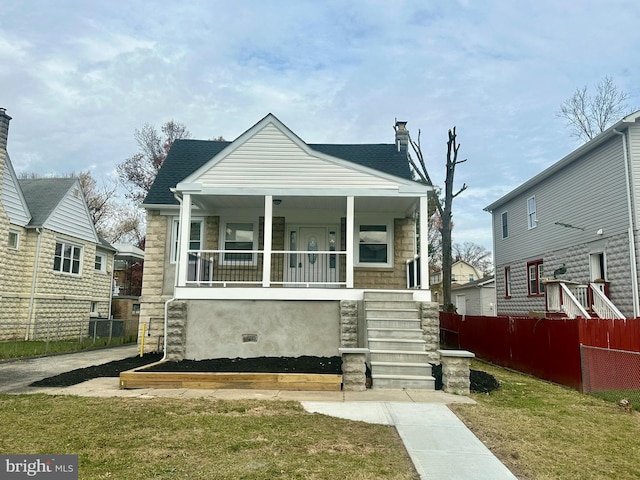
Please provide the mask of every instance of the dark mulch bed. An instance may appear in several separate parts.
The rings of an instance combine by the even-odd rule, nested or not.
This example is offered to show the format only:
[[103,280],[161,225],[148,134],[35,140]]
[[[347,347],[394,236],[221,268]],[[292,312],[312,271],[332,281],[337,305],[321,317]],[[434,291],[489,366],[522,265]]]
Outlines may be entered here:
[[[492,375],[485,372],[471,369],[470,372],[470,391],[477,393],[489,393],[499,388],[499,383]],[[440,390],[443,388],[442,375],[442,365],[432,365],[432,375],[435,379],[435,386],[436,390]]]
[[341,357],[325,357],[302,356],[298,357],[268,357],[198,360],[185,360],[178,362],[165,362],[147,369],[145,371],[166,372],[233,372],[256,373],[294,373],[317,374],[342,374],[341,366],[342,362]]
[[111,362],[104,364],[74,370],[67,372],[35,382],[29,385],[33,387],[65,387],[77,384],[94,378],[105,377],[118,377],[121,372],[129,370],[161,360],[163,354],[157,353],[143,355],[143,357],[137,356]]
[[[324,357],[302,356],[300,357],[270,357],[200,360],[201,361],[187,360],[179,362],[167,362],[147,369],[147,371],[178,372],[231,372],[276,373],[341,374],[341,357]],[[148,354],[143,357],[137,356],[100,365],[75,370],[34,382],[29,386],[38,387],[64,387],[74,385],[97,377],[118,377],[121,372],[159,361],[163,354]],[[470,375],[471,392],[488,393],[499,388],[499,384],[493,376],[485,372],[475,370],[471,370]],[[432,372],[437,390],[442,390],[442,365],[432,365]],[[370,375],[369,368],[366,375]]]

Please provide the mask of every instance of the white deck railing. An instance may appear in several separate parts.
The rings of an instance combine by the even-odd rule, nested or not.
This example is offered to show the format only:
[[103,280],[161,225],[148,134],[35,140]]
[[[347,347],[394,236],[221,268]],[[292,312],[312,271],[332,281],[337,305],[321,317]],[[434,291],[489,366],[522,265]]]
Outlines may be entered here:
[[591,283],[587,285],[567,284],[564,282],[553,282],[545,284],[545,288],[547,299],[547,308],[549,312],[561,312],[566,314],[570,318],[582,317],[587,318],[591,318],[590,311],[601,318],[626,318],[621,313],[604,293],[604,284],[596,283]]
[[[264,252],[255,250],[189,250],[186,286],[230,286],[255,287],[264,285]],[[339,288],[346,287],[346,252],[332,251],[283,251],[271,251],[268,286],[323,287]]]

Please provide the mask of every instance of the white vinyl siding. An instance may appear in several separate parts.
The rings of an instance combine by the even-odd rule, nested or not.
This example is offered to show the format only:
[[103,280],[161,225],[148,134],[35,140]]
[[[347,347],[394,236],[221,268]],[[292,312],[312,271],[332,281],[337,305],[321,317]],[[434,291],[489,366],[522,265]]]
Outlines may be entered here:
[[95,243],[99,242],[84,199],[79,183],[76,183],[69,191],[53,212],[45,222],[43,226],[53,231]]
[[[587,155],[559,170],[535,186],[537,212],[544,212],[543,217],[536,215],[537,224],[535,229],[528,230],[527,200],[534,193],[530,190],[497,207],[493,214],[493,227],[497,240],[502,238],[502,212],[509,211],[508,238],[495,242],[495,266],[511,265],[531,258],[542,257],[547,252],[558,250],[574,245],[593,241],[595,232],[601,229],[609,235],[626,232],[628,227],[624,164],[622,160],[622,144],[618,138],[613,138]],[[581,229],[564,227],[555,223],[562,223],[575,226]]]
[[17,181],[8,157],[2,181],[2,187],[0,201],[6,212],[9,218],[10,223],[19,226],[26,226],[31,218],[25,201],[18,186]]
[[206,186],[221,188],[271,187],[276,189],[287,188],[331,188],[352,187],[368,189],[373,188],[384,188],[393,189],[398,187],[398,183],[349,167],[343,160],[330,161],[308,153],[277,127],[273,124],[269,124],[193,181]]

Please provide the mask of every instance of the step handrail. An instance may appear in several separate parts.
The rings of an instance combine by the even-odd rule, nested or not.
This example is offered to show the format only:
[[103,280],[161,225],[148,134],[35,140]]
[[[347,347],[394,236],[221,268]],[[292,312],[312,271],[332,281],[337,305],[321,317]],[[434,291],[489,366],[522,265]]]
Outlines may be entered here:
[[591,282],[589,285],[592,291],[593,297],[593,301],[592,308],[597,315],[601,318],[621,319],[625,319],[625,317],[595,283]]

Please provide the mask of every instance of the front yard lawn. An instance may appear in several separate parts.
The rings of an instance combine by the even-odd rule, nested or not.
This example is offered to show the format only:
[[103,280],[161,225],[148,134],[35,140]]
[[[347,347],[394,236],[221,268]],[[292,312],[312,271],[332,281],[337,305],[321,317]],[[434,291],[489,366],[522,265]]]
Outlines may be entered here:
[[614,479],[619,480],[640,478],[640,416],[638,412],[627,413],[614,402],[609,402],[531,377],[475,361],[472,368],[485,371],[495,376],[501,384],[500,388],[488,394],[472,394],[478,405],[453,404],[452,409],[471,429],[503,462],[520,480],[567,479]]
[[270,401],[216,401],[201,399],[160,399],[97,398],[37,395],[0,395],[0,423],[3,427],[0,437],[0,451],[7,453],[79,454],[79,479],[203,479],[339,479],[418,479],[417,474],[394,427],[351,421],[308,413],[296,402]]

